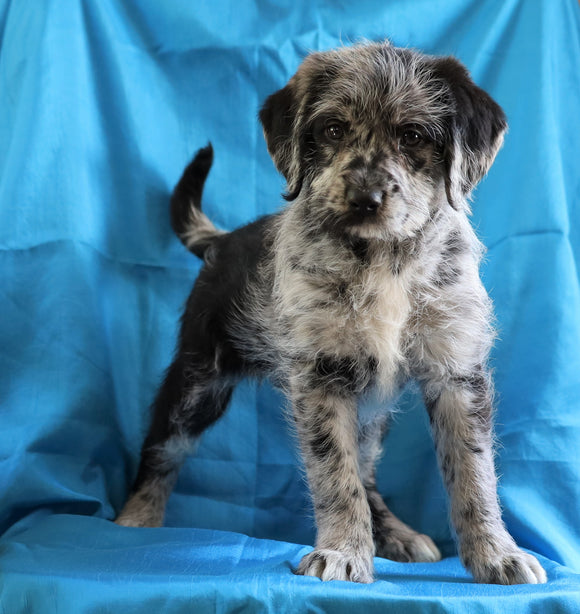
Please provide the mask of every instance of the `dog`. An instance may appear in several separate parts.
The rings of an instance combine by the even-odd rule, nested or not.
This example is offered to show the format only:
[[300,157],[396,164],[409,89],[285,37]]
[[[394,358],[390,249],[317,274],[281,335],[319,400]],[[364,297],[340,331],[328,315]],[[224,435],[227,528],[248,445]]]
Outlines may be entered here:
[[[464,66],[454,58],[431,56],[385,43],[362,44],[308,55],[287,85],[266,99],[259,115],[270,155],[287,182],[287,208],[228,233],[218,230],[201,210],[202,190],[214,156],[211,144],[199,151],[176,186],[171,201],[171,224],[186,248],[205,261],[185,307],[176,355],[154,402],[152,424],[142,449],[140,467],[129,499],[116,521],[123,526],[161,526],[166,503],[179,469],[199,436],[225,412],[234,386],[242,377],[268,377],[287,394],[313,501],[317,533],[316,547],[301,560],[295,573],[327,579],[372,583],[374,554],[398,561],[437,561],[442,556],[430,537],[415,532],[392,514],[376,489],[375,470],[393,401],[411,378],[419,383],[430,419],[438,460],[447,490],[461,560],[477,582],[507,584],[546,582],[546,574],[535,557],[520,550],[504,526],[497,497],[492,428],[493,386],[487,363],[494,336],[491,302],[480,280],[479,267],[483,249],[468,220],[470,193],[489,169],[503,141],[507,123],[501,107],[473,82]],[[384,399],[383,410],[363,411],[357,403],[372,391]]]

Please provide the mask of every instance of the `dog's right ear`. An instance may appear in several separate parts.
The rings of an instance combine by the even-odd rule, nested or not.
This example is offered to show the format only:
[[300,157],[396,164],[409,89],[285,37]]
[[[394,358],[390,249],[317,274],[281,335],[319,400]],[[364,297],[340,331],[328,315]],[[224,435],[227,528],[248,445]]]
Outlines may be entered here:
[[296,121],[298,106],[293,79],[286,86],[268,97],[259,113],[259,117],[262,124],[267,147],[277,169],[285,177],[287,184],[287,193],[284,197],[288,200],[292,200],[297,197],[300,192],[303,183],[299,163],[298,140],[295,136],[296,128]]

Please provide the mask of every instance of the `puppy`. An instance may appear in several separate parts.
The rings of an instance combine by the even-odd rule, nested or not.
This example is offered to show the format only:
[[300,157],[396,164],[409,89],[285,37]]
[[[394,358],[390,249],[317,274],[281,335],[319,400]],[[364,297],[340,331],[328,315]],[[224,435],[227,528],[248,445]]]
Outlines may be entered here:
[[[308,55],[288,85],[268,98],[259,114],[269,152],[287,182],[288,208],[229,233],[219,232],[201,210],[202,189],[214,156],[210,145],[199,151],[174,190],[171,206],[173,228],[184,244],[205,263],[186,305],[176,356],[155,401],[151,428],[143,446],[138,474],[130,497],[116,522],[126,526],[159,526],[180,466],[201,433],[224,413],[236,382],[245,376],[268,377],[288,395],[312,496],[317,528],[316,548],[302,559],[296,573],[330,579],[372,582],[374,554],[400,561],[437,561],[441,555],[431,539],[412,530],[389,511],[375,485],[375,465],[388,424],[389,407],[410,378],[420,382],[444,481],[448,491],[461,560],[478,582],[508,584],[546,582],[545,572],[534,557],[519,550],[503,524],[497,496],[492,447],[492,383],[486,364],[494,335],[490,302],[477,271],[483,250],[468,221],[468,195],[490,167],[503,140],[507,122],[501,108],[471,80],[465,68],[453,58],[437,58],[385,43],[364,45]],[[371,390],[384,398],[382,411],[359,411],[357,402]]]

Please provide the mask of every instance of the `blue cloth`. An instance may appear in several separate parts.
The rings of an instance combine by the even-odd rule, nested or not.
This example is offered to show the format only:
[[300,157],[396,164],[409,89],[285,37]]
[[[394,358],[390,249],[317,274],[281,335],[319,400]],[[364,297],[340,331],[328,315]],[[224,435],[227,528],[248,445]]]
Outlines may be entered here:
[[[417,612],[580,612],[580,279],[580,167],[577,154],[580,129],[580,17],[576,0],[491,0],[312,2],[227,2],[76,0],[25,2],[0,0],[0,533],[0,613],[105,612]],[[180,311],[200,265],[170,232],[167,197],[192,153],[211,139],[217,156],[207,185],[204,208],[215,222],[227,230],[280,207],[283,184],[267,154],[256,115],[263,98],[286,83],[307,51],[346,44],[364,37],[459,57],[505,109],[511,126],[505,146],[475,196],[473,222],[489,250],[482,274],[495,303],[500,338],[493,353],[497,390],[497,462],[505,521],[520,545],[537,553],[548,571],[548,585],[508,587],[475,585],[457,560],[447,518],[447,506],[421,401],[413,391],[405,395],[379,471],[379,486],[397,515],[436,540],[447,558],[437,564],[401,564],[376,558],[377,582],[364,586],[294,576],[291,571],[313,543],[312,516],[293,441],[280,410],[284,400],[266,384],[242,383],[225,418],[206,434],[195,457],[184,468],[168,505],[166,529],[123,529],[110,522],[123,503],[135,473],[151,400],[173,353]]]

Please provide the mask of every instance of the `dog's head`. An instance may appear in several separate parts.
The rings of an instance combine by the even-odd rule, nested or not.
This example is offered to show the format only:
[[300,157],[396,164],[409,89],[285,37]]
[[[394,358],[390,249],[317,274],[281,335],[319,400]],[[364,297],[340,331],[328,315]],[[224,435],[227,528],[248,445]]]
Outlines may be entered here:
[[286,86],[266,99],[260,115],[269,151],[278,169],[287,180],[289,201],[304,194],[317,219],[332,223],[348,233],[362,237],[400,238],[414,235],[444,201],[456,208],[463,208],[471,191],[489,169],[502,142],[506,126],[504,113],[491,97],[473,83],[463,65],[453,58],[438,58],[383,43],[363,45],[309,55]]

